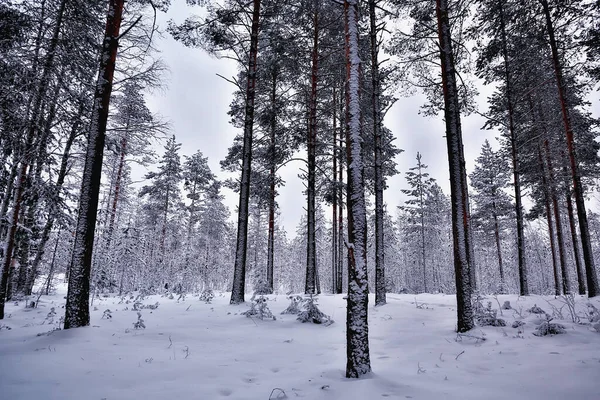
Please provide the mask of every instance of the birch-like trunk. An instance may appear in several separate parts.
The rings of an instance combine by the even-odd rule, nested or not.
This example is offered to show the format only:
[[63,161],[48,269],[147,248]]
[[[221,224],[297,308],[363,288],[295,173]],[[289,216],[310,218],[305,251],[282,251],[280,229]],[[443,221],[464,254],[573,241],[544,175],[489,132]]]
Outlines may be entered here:
[[80,195],[78,216],[73,253],[70,269],[68,290],[65,311],[65,329],[87,326],[90,322],[89,303],[91,270],[92,258],[102,167],[102,163],[110,99],[118,48],[118,40],[124,5],[124,0],[110,0],[107,15],[107,19],[100,60],[99,73],[95,90],[91,121]]
[[469,224],[468,199],[465,197],[467,187],[464,156],[462,146],[462,137],[460,117],[459,96],[457,88],[456,75],[454,62],[447,0],[436,0],[436,10],[439,40],[443,91],[444,95],[444,112],[449,164],[452,211],[452,224],[457,305],[457,332],[464,332],[474,328],[473,311],[471,300],[471,280],[469,264],[469,244]]
[[244,302],[247,249],[248,219],[248,208],[250,193],[250,184],[253,130],[256,74],[256,65],[260,16],[260,10],[261,0],[253,0],[253,9],[251,30],[249,59],[246,94],[244,132],[242,155],[242,173],[240,183],[240,191],[238,211],[237,233],[236,250],[232,291],[230,302],[232,304],[238,304]]
[[368,290],[366,245],[367,241],[366,208],[364,194],[364,171],[361,131],[360,90],[361,69],[359,51],[358,12],[358,0],[344,0],[347,75],[346,98],[346,119],[348,175],[348,275],[347,315],[346,328],[347,350],[346,378],[357,378],[371,372],[368,335]]

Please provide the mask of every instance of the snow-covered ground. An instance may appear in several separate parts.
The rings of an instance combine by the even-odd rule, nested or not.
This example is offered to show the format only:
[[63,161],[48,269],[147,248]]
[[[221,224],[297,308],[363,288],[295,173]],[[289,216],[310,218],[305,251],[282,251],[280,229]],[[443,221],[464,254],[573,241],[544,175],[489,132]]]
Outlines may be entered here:
[[[145,329],[133,329],[138,317],[131,300],[128,304],[114,297],[94,301],[91,327],[47,333],[58,326],[64,310],[64,287],[60,287],[56,295],[42,298],[37,309],[25,309],[23,303],[6,305],[8,318],[0,322],[0,399],[75,399],[79,400],[152,399],[244,399],[255,400],[280,399],[462,399],[600,399],[600,334],[589,325],[572,323],[565,306],[562,311],[567,332],[561,335],[541,337],[531,335],[542,318],[526,311],[535,304],[551,314],[549,301],[561,308],[560,298],[533,296],[522,298],[513,295],[499,296],[499,302],[509,300],[516,310],[503,310],[508,327],[478,327],[460,341],[455,332],[455,297],[443,295],[420,295],[416,296],[389,294],[387,306],[370,308],[369,321],[372,376],[357,380],[345,380],[345,304],[342,296],[319,295],[319,307],[336,321],[330,326],[302,324],[292,315],[278,315],[290,303],[285,296],[270,296],[269,307],[277,316],[277,321],[263,321],[242,316],[248,305],[230,306],[228,294],[218,294],[210,305],[189,294],[184,301],[154,295],[143,300],[144,305],[159,303],[158,308],[141,310]],[[584,316],[588,299],[576,297],[579,314]],[[520,330],[510,327],[520,312],[525,324]],[[108,308],[113,318],[102,318]],[[599,309],[600,300],[592,300]],[[49,315],[53,306],[57,315]]]

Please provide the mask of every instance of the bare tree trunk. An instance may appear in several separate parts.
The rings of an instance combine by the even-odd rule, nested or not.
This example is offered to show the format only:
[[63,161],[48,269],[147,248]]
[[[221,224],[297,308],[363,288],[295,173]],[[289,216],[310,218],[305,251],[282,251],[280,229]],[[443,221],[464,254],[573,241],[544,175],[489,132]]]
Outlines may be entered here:
[[307,263],[305,291],[306,294],[316,294],[316,234],[315,211],[316,150],[317,124],[316,116],[317,110],[318,61],[319,55],[318,45],[319,43],[319,2],[315,0],[314,5],[313,26],[314,24],[312,56],[311,81],[311,92],[309,100],[309,121],[307,147],[308,154],[307,159],[308,163],[307,168],[308,179],[307,184]]
[[550,189],[548,182],[548,178],[547,165],[543,159],[541,145],[538,148],[538,157],[542,173],[542,183],[544,191],[545,204],[550,244],[552,256],[555,287],[555,295],[561,295],[561,283],[558,262],[556,256],[556,250],[554,229],[554,225],[553,221]]
[[465,180],[465,164],[462,147],[462,137],[460,117],[460,110],[452,48],[452,43],[447,0],[436,0],[436,12],[437,16],[443,90],[445,107],[444,111],[450,175],[451,198],[452,208],[452,222],[457,305],[457,332],[464,332],[474,328],[473,311],[471,301],[471,280],[469,262],[469,249],[467,245],[469,233],[469,223],[468,200],[465,196],[467,182]]
[[556,227],[556,234],[562,278],[562,285],[563,293],[568,294],[570,293],[570,281],[567,266],[566,255],[562,225],[562,220],[556,193],[556,184],[550,154],[548,141],[547,138],[544,142],[544,146],[547,164],[548,184],[551,196],[554,212],[554,220]]
[[114,230],[115,221],[116,217],[119,198],[121,189],[121,184],[123,172],[123,169],[125,165],[125,158],[127,150],[127,138],[129,121],[128,119],[126,128],[120,144],[120,149],[119,162],[116,175],[115,182],[115,187],[114,191],[112,204],[110,212],[108,230],[107,234],[106,247],[109,248],[111,243]]
[[384,184],[383,171],[382,140],[382,129],[381,106],[380,102],[381,90],[378,55],[379,45],[377,35],[376,0],[369,0],[368,2],[370,21],[370,41],[371,63],[372,93],[373,133],[375,146],[374,151],[374,166],[375,218],[375,305],[382,305],[386,304],[385,266],[384,262],[384,238],[383,215],[384,210],[383,201]]
[[500,292],[502,295],[505,291],[505,280],[503,264],[502,253],[501,249],[500,232],[498,218],[496,212],[496,207],[495,203],[493,204],[494,210],[493,214],[494,222],[494,228],[495,238],[499,268],[500,280]]
[[270,160],[269,183],[268,216],[268,240],[266,282],[271,294],[274,289],[274,248],[275,240],[274,236],[275,232],[275,208],[276,186],[276,126],[277,122],[276,109],[276,98],[277,74],[274,72],[272,81],[271,100],[272,114],[270,124]]
[[348,285],[346,330],[347,352],[346,378],[357,378],[371,372],[368,335],[368,288],[366,248],[367,238],[366,212],[364,194],[363,157],[361,131],[360,88],[361,74],[360,70],[358,20],[358,0],[344,0],[347,74],[346,101],[347,163],[348,184],[347,188],[348,198]]
[[65,329],[87,326],[90,322],[89,305],[90,280],[95,228],[96,224],[103,154],[110,99],[117,54],[119,34],[124,4],[124,0],[110,0],[108,9],[106,26],[101,53],[98,79],[96,85],[93,104],[89,136],[80,197],[78,217],[73,254],[70,270],[67,298],[65,309]]
[[549,8],[547,0],[540,0],[544,11],[551,50],[562,115],[565,131],[570,162],[573,184],[573,191],[575,195],[582,245],[585,266],[587,278],[588,296],[593,297],[600,295],[600,290],[594,262],[586,210],[578,163],[574,143],[574,136],[569,109],[565,93],[566,88],[563,76],[562,69]]
[[507,103],[508,109],[508,126],[511,149],[511,156],[513,171],[513,181],[515,193],[515,205],[517,233],[518,266],[520,289],[520,295],[525,296],[529,294],[527,271],[525,256],[524,237],[523,210],[522,203],[519,164],[517,140],[514,125],[514,118],[512,84],[510,73],[507,45],[507,38],[504,12],[502,5],[504,0],[500,0],[500,17],[502,40],[502,52],[503,56]]
[[[578,292],[581,296],[586,294],[585,272],[581,263],[579,248],[579,243],[572,201],[571,197],[571,193],[568,187],[565,187],[565,194],[570,230],[576,268],[578,284]],[[566,176],[566,167],[563,167],[563,172]]]
[[333,147],[332,145],[333,153],[332,180],[334,183],[332,201],[332,294],[338,293],[337,292],[338,246],[340,245],[338,231],[338,218],[337,214],[338,208],[338,199],[337,168],[338,147],[337,142],[337,103],[336,86],[334,81],[333,92],[333,139]]
[[[336,282],[336,293],[340,295],[343,291],[344,250],[344,234],[343,203],[343,165],[343,151],[344,138],[341,120],[340,122],[340,129],[339,152],[338,150],[339,158],[338,179],[339,185],[339,189],[336,194],[338,198],[338,264]],[[342,87],[340,93],[340,116],[344,116],[344,101],[342,101]]]
[[236,251],[232,292],[230,304],[238,304],[244,302],[247,247],[248,219],[248,206],[250,191],[250,180],[252,153],[252,147],[254,112],[256,73],[256,64],[258,40],[260,11],[261,0],[253,0],[253,8],[250,43],[249,61],[247,81],[245,111],[244,136],[242,154],[242,173],[240,185],[240,194],[238,212]]

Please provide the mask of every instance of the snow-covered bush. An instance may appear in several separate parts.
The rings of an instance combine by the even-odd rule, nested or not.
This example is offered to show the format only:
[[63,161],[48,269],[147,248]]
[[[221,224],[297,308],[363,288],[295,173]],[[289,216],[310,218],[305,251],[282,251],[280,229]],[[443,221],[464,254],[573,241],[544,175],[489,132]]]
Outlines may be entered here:
[[526,324],[525,323],[525,322],[518,320],[517,320],[513,322],[512,327],[513,328],[518,328]]
[[497,317],[498,310],[492,309],[492,303],[488,301],[487,307],[478,307],[475,312],[475,319],[478,325],[483,326],[492,326],[501,327],[506,326],[505,320]]
[[215,297],[214,292],[210,289],[204,289],[201,294],[199,298],[200,301],[204,301],[206,304],[210,304],[214,298]]
[[251,299],[251,308],[247,311],[241,314],[251,318],[255,317],[262,320],[266,319],[269,320],[276,320],[276,318],[273,314],[269,308],[267,304],[267,299],[262,295],[257,297],[253,295]]
[[110,309],[106,309],[103,313],[101,319],[112,319],[112,311]]
[[510,300],[509,302],[508,300],[503,303],[502,308],[504,310],[508,310],[512,309],[510,302]]
[[534,305],[534,306],[527,310],[529,312],[535,314],[546,314],[546,312],[535,304]]
[[298,314],[297,320],[301,321],[302,323],[309,322],[317,324],[322,324],[326,326],[330,325],[334,322],[331,317],[321,312],[317,306],[317,299],[311,295],[305,299],[302,304],[303,311]]
[[300,313],[301,311],[301,306],[304,301],[304,299],[299,295],[291,295],[287,297],[291,301],[289,306],[283,311],[282,310],[281,314],[292,314],[296,315]]
[[554,319],[546,314],[546,321],[544,321],[537,327],[535,332],[532,333],[536,336],[543,336],[550,335],[561,334],[566,332],[566,328],[562,324],[550,322]]

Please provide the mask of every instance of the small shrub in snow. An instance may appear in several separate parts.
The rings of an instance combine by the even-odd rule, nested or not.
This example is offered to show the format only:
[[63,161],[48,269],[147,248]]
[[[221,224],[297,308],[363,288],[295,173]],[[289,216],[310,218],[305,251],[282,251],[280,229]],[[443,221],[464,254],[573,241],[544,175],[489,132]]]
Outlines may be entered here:
[[276,320],[276,317],[272,313],[267,304],[267,299],[261,295],[256,298],[253,294],[251,301],[251,309],[241,314],[251,318],[255,317],[262,320],[266,319],[269,320]]
[[487,307],[482,308],[478,308],[475,314],[475,319],[479,326],[492,326],[501,327],[506,326],[505,320],[497,317],[497,310],[492,309],[492,303],[488,301]]
[[142,308],[153,310],[157,309],[159,306],[159,302],[154,303],[156,304],[151,304],[143,306]]
[[199,298],[200,301],[204,301],[206,304],[210,304],[214,298],[215,297],[214,292],[210,289],[204,289]]
[[137,301],[133,304],[132,311],[141,311],[143,308],[143,304],[141,302]]
[[529,312],[535,314],[546,314],[546,312],[535,304],[534,305],[534,306],[527,310]]
[[525,323],[525,322],[518,320],[517,320],[513,322],[512,327],[513,328],[518,328],[526,324]]
[[502,306],[503,311],[504,310],[508,310],[512,309],[510,302],[511,301],[505,301]]
[[283,311],[282,310],[281,314],[290,314],[297,315],[301,312],[300,308],[304,300],[303,299],[300,295],[291,295],[287,297],[291,301],[289,306]]
[[13,329],[9,326],[4,324],[0,324],[0,331],[4,330],[2,329],[6,330],[10,330]]
[[301,321],[302,323],[309,322],[317,324],[322,324],[326,326],[330,325],[334,322],[331,317],[325,314],[318,309],[317,304],[317,300],[311,294],[310,297],[306,298],[303,302],[302,306],[303,310],[298,315],[297,320]]
[[110,309],[106,309],[103,313],[103,317],[102,315],[101,319],[112,319],[112,313]]
[[141,312],[137,311],[138,319],[135,323],[134,321],[133,325],[134,329],[145,329],[146,327],[142,318],[142,316]]
[[546,317],[546,321],[544,321],[537,327],[535,332],[532,333],[536,336],[543,336],[561,334],[566,332],[566,328],[562,324],[550,322],[554,319],[548,315]]

